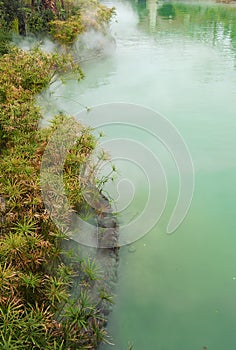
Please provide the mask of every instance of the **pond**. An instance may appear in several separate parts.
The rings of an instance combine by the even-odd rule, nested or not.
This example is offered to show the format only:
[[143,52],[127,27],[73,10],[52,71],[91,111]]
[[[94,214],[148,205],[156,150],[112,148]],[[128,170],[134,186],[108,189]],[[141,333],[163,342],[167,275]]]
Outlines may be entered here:
[[[141,222],[135,228],[138,240],[129,245],[124,245],[120,250],[119,276],[116,293],[116,305],[110,317],[108,329],[116,346],[105,345],[101,349],[127,350],[129,341],[135,350],[153,349],[160,350],[236,349],[236,217],[235,213],[236,191],[236,6],[206,2],[166,2],[121,0],[103,1],[107,5],[116,7],[117,15],[111,30],[116,42],[116,49],[109,47],[105,56],[82,63],[86,78],[79,84],[72,76],[52,85],[50,100],[51,110],[61,110],[74,115],[80,120],[104,130],[104,147],[116,152],[114,158],[118,174],[120,196],[115,196],[116,192],[111,184],[106,187],[114,196],[121,224],[128,232],[130,221],[144,213]],[[178,197],[179,185],[178,171],[168,149],[153,134],[153,130],[159,129],[154,120],[143,112],[147,124],[145,130],[129,125],[129,114],[126,125],[124,115],[120,124],[116,113],[112,114],[111,103],[124,103],[142,106],[162,115],[176,128],[187,146],[193,161],[195,176],[195,187],[191,206],[184,220],[171,235],[166,233],[168,222]],[[117,124],[102,123],[101,112],[96,120],[96,106],[93,113],[80,113],[84,106],[92,106],[107,104],[111,120]],[[161,165],[158,169],[151,162],[143,171],[145,152],[139,151],[139,146],[157,157]],[[135,142],[142,167],[137,167],[138,160],[131,161],[133,146],[126,143],[131,140]],[[149,191],[155,195],[156,203],[145,212],[145,202],[149,197]],[[148,232],[146,224],[154,218],[159,219]],[[165,208],[158,208],[160,198],[164,200],[166,195]],[[125,139],[125,143],[115,145],[115,141]],[[164,186],[168,186],[168,193],[161,193]],[[161,167],[165,170],[166,176],[163,181]],[[156,172],[156,181],[149,181]]]

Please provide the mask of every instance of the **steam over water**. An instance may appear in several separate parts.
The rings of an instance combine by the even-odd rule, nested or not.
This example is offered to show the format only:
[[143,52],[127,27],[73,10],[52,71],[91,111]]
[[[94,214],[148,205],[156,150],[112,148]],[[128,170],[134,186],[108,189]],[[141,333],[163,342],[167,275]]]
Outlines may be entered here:
[[[166,207],[158,223],[146,236],[131,245],[122,248],[117,291],[116,305],[109,321],[109,331],[114,340],[115,346],[104,346],[100,349],[127,350],[129,341],[134,343],[134,350],[154,349],[159,350],[197,350],[206,347],[210,350],[236,349],[236,223],[235,214],[236,192],[236,37],[236,9],[230,5],[217,5],[213,3],[185,2],[157,4],[153,1],[114,1],[104,2],[117,8],[117,20],[112,25],[112,32],[117,45],[101,40],[105,54],[97,59],[84,62],[83,67],[86,77],[84,81],[79,83],[70,75],[54,82],[41,101],[45,110],[45,122],[56,110],[75,115],[85,123],[96,126],[96,117],[89,113],[79,114],[86,106],[91,107],[107,103],[122,102],[142,105],[162,114],[176,127],[187,145],[193,160],[195,171],[195,190],[190,210],[184,221],[172,235],[166,235],[166,227],[177,198],[179,189],[178,172],[171,156],[166,148],[150,133],[122,125],[118,127],[110,125],[103,127],[106,136],[104,140],[109,147],[109,139],[125,137],[142,143],[158,157],[165,171],[168,188]],[[124,208],[119,216],[120,222],[125,225],[144,210],[149,191],[145,173],[138,172],[133,164],[117,160],[116,165],[119,170],[118,178],[128,179],[118,190],[111,185],[105,188],[117,199],[116,207]],[[92,32],[83,37],[89,48],[96,47],[100,39],[96,39]],[[156,192],[156,206],[160,200],[159,176],[151,190]],[[147,212],[146,221],[156,215],[157,206]],[[146,172],[155,171],[152,165],[147,166]],[[148,123],[147,128],[151,132],[155,126]],[[139,229],[142,233],[142,224]]]

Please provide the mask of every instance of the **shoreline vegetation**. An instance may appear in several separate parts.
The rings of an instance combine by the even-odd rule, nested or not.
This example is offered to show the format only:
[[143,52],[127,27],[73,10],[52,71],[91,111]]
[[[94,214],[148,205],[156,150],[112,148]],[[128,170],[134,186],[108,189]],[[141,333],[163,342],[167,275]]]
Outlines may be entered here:
[[[43,154],[50,136],[63,121],[73,122],[73,117],[62,115],[55,116],[48,128],[38,129],[39,122],[42,117],[40,109],[35,103],[35,97],[47,88],[55,75],[73,71],[80,81],[85,76],[68,50],[78,35],[92,28],[101,31],[105,29],[114,13],[114,9],[109,9],[94,0],[64,1],[45,0],[25,1],[5,1],[0,2],[0,34],[1,38],[0,53],[0,154],[1,158],[0,167],[0,349],[42,349],[46,350],[95,349],[102,342],[109,342],[105,328],[106,322],[105,318],[113,301],[112,296],[112,289],[107,282],[107,278],[115,280],[115,273],[111,276],[110,272],[115,270],[118,258],[117,249],[107,249],[102,258],[106,263],[111,254],[114,263],[109,272],[104,273],[94,257],[89,256],[85,257],[71,243],[67,235],[60,232],[51,220],[44,206],[40,188],[40,167]],[[81,126],[81,132],[67,157],[64,169],[65,190],[72,208],[79,213],[85,206],[81,185],[79,179],[79,173],[84,161],[88,158],[96,147],[98,140],[91,134],[91,130]],[[26,35],[30,33],[41,35],[49,35],[64,48],[60,52],[44,53],[38,47],[26,52],[11,45],[12,34]],[[76,280],[77,286],[76,298],[71,297]]]

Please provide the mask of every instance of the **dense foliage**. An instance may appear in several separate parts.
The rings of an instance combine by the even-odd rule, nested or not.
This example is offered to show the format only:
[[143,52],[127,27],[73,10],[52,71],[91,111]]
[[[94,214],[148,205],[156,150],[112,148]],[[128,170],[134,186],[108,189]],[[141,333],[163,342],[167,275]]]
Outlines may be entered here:
[[[103,321],[98,306],[91,301],[87,291],[97,276],[97,268],[94,261],[81,259],[75,255],[70,265],[65,265],[61,245],[62,236],[50,220],[45,210],[40,192],[39,177],[41,158],[48,139],[55,128],[62,120],[69,117],[59,116],[52,122],[52,127],[42,131],[38,131],[38,122],[41,117],[39,109],[34,105],[34,95],[47,86],[55,72],[74,69],[80,77],[80,69],[74,65],[69,57],[62,57],[55,55],[49,55],[37,50],[28,53],[14,48],[10,53],[1,57],[0,62],[1,109],[0,114],[1,147],[0,180],[0,222],[1,226],[0,247],[0,349],[81,349],[94,348],[104,337]],[[79,186],[72,179],[84,159],[94,149],[96,142],[87,129],[81,127],[82,132],[70,154],[65,167],[65,179],[71,201],[78,206],[82,198]],[[75,302],[69,298],[70,288],[74,277],[80,274],[80,294]],[[58,317],[58,310],[63,310],[62,316]]]
[[51,34],[53,38],[63,44],[72,44],[77,35],[81,34],[85,30],[91,28],[99,30],[102,30],[109,21],[114,12],[114,9],[109,9],[95,0],[91,0],[87,1],[83,0],[79,0],[75,2],[67,0],[55,1],[57,0],[10,0],[0,0],[0,30],[5,33],[7,39],[7,33],[11,32],[17,34],[25,35],[34,33],[35,34]]
[[53,38],[63,44],[72,44],[78,35],[87,30],[92,29],[100,31],[103,31],[106,26],[114,13],[114,8],[109,9],[103,5],[100,4],[96,1],[91,1],[87,2],[81,0],[80,5],[76,11],[65,21],[60,19],[56,19],[50,22],[50,32],[53,36]]
[[[94,260],[89,258],[82,259],[76,249],[63,251],[62,242],[67,242],[67,237],[56,228],[45,209],[40,190],[40,169],[42,157],[48,141],[57,126],[66,120],[70,123],[74,122],[71,117],[60,115],[54,118],[50,127],[39,131],[38,124],[41,117],[40,110],[35,104],[35,96],[48,86],[56,74],[73,70],[79,80],[83,77],[83,73],[70,55],[46,54],[37,49],[26,52],[8,45],[12,33],[26,34],[48,32],[62,44],[72,44],[77,35],[90,27],[102,29],[109,20],[113,12],[93,0],[87,1],[77,1],[76,8],[70,1],[38,0],[1,0],[0,5],[0,120],[0,305],[0,349],[95,349],[100,341],[105,340],[104,319],[99,306],[105,300],[111,303],[111,296],[101,288],[95,301],[90,298],[91,289],[95,281],[102,278],[102,274]],[[81,165],[96,146],[96,140],[87,128],[80,126],[80,133],[66,160],[64,172],[65,187],[72,209],[79,210],[84,205],[78,175]],[[69,297],[74,280],[79,286],[76,301]],[[88,4],[95,21],[88,17]]]

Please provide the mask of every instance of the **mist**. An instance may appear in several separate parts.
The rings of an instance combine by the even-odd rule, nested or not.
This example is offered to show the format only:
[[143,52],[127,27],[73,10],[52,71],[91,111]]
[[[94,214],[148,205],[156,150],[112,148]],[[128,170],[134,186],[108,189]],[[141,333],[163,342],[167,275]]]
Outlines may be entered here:
[[12,42],[18,47],[23,50],[28,51],[32,49],[37,47],[41,49],[43,51],[47,53],[51,53],[54,51],[59,49],[59,46],[49,38],[47,37],[40,37],[33,35],[35,34],[31,34],[25,37],[17,35],[13,36]]
[[[104,33],[91,29],[86,32],[77,36],[77,38],[74,44],[71,49],[71,53],[74,57],[77,62],[82,62],[102,56],[108,56],[113,54],[115,50],[116,46],[115,40],[108,30]],[[38,37],[32,34],[25,37],[17,35],[14,36],[12,40],[13,45],[15,45],[21,49],[27,51],[31,50],[36,47],[47,53],[51,53],[55,51],[61,53],[65,52],[65,48],[58,44],[48,37]]]
[[113,54],[115,50],[116,46],[115,40],[109,32],[105,34],[101,32],[95,31],[94,29],[90,29],[90,30],[78,36],[73,46],[73,53],[76,59],[80,62],[85,61],[89,59],[93,59],[99,56],[109,56]]

